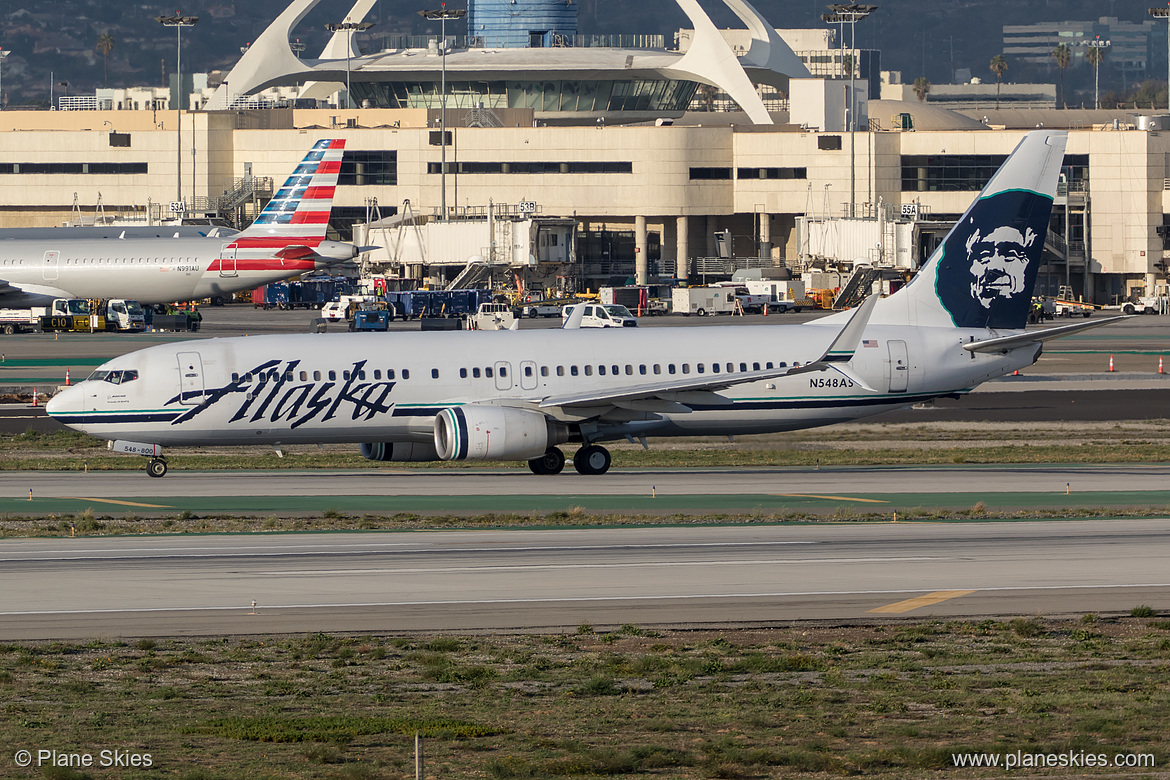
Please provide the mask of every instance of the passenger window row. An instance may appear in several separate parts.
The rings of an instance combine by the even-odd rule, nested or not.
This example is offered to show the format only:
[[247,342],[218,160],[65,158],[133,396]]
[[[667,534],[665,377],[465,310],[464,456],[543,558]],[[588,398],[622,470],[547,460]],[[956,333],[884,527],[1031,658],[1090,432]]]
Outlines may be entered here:
[[[375,369],[371,372],[360,370],[356,372],[346,370],[340,371],[340,377],[344,382],[354,378],[363,382],[371,375],[374,381],[387,380],[394,380],[399,377],[403,380],[410,380],[410,369],[403,369],[398,373],[393,369],[388,369],[384,372],[380,369]],[[311,376],[312,381],[321,381],[325,378],[329,381],[337,381],[339,373],[335,370],[307,372],[303,370],[296,374],[291,371],[284,372],[284,381],[309,381]],[[276,370],[254,373],[249,372],[244,374],[232,373],[231,378],[233,383],[250,384],[254,381],[259,383],[276,382],[280,377],[280,372]],[[432,369],[432,376],[437,379],[438,369]]]
[[[709,372],[714,374],[756,371],[787,367],[787,362],[774,363],[770,361],[764,363],[756,362],[749,364],[745,362],[708,363],[654,364],[625,364],[575,365],[539,366],[540,377],[550,377],[554,372],[557,377],[597,376],[674,375],[704,374]],[[508,365],[493,367],[459,368],[460,379],[503,378],[508,376]],[[338,380],[338,372],[334,370],[309,372],[302,370],[296,375],[291,371],[285,371],[284,381],[307,381]],[[245,384],[275,382],[280,378],[280,372],[273,370],[259,373],[232,374],[232,382]],[[410,370],[374,369],[370,374],[373,380],[410,380]],[[525,377],[533,377],[537,368],[533,365],[523,365],[522,370]],[[351,380],[352,371],[342,370],[339,377],[344,381]],[[367,371],[359,370],[355,378],[364,382],[367,378]],[[431,368],[431,379],[440,379],[440,369]],[[98,372],[90,379],[111,381]]]
[[[575,365],[539,366],[540,377],[549,377],[554,374],[558,377],[571,376],[606,376],[663,375],[664,369],[662,364],[640,364],[636,366],[631,364],[604,364],[595,366],[591,365],[579,366]],[[787,366],[786,362],[773,363],[769,361],[764,363],[756,362],[749,364],[745,362],[710,363],[688,364],[665,364],[665,374],[669,375],[684,374],[699,373],[729,373],[768,370],[778,367],[783,368]],[[492,367],[481,369],[477,367],[470,369],[460,368],[460,378],[494,378]],[[525,377],[534,377],[536,369],[535,365],[524,365],[522,369]],[[500,376],[506,376],[506,367],[502,366],[498,369]]]

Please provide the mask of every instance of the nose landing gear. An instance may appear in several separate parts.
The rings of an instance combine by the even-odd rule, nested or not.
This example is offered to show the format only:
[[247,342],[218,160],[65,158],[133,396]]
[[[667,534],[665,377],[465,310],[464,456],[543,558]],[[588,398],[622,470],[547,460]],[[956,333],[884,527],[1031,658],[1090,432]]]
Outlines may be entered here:
[[164,476],[167,472],[168,467],[165,459],[158,457],[154,457],[148,463],[146,469],[147,474],[151,477],[160,478]]

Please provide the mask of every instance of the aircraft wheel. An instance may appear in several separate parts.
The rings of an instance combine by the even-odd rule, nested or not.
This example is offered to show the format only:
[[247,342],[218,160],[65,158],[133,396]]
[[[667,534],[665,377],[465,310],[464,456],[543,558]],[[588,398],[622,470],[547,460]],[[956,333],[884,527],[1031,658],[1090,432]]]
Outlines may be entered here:
[[528,461],[528,465],[530,469],[534,474],[543,475],[553,475],[561,473],[564,467],[566,459],[564,454],[559,448],[553,447],[547,450],[545,454],[539,457]]
[[575,470],[582,475],[600,475],[605,473],[609,470],[611,463],[611,456],[607,449],[598,445],[591,445],[580,448],[575,454],[573,461]]
[[146,468],[147,473],[150,477],[157,478],[163,477],[167,472],[167,466],[166,461],[160,458],[155,458],[150,460]]

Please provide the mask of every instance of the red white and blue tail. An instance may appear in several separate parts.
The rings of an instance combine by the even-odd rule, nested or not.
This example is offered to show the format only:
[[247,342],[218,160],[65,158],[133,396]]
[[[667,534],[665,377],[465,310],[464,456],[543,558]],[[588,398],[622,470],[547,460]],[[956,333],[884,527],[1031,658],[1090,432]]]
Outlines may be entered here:
[[340,139],[318,141],[252,224],[240,235],[250,237],[259,235],[324,239],[340,170],[345,141]]
[[239,269],[265,270],[274,260],[280,265],[279,270],[298,268],[306,270],[354,257],[357,251],[350,245],[325,240],[345,144],[344,139],[325,139],[317,142],[252,224],[236,236],[226,249],[235,256],[235,262],[244,261],[246,265],[238,265]]

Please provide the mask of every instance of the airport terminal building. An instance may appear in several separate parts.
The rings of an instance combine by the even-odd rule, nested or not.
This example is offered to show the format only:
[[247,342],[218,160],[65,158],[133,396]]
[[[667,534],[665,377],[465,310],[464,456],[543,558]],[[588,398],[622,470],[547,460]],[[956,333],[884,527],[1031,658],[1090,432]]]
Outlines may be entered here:
[[[256,91],[299,79],[303,89],[339,90],[337,60],[271,63],[262,79],[255,63],[227,78],[222,107],[193,111],[101,111],[0,112],[0,227],[39,226],[93,219],[101,203],[105,218],[168,217],[175,202],[189,215],[248,218],[319,138],[345,138],[346,147],[332,221],[344,239],[354,223],[410,211],[436,220],[483,219],[491,203],[501,215],[519,212],[575,222],[576,250],[555,274],[567,288],[582,289],[624,278],[703,278],[735,267],[808,269],[858,264],[914,269],[1031,126],[1072,127],[1042,276],[1102,304],[1166,279],[1164,234],[1170,222],[1170,137],[1161,131],[1166,118],[1131,117],[1122,112],[1005,110],[971,118],[914,101],[869,101],[869,87],[857,84],[859,130],[849,133],[849,78],[812,77],[770,27],[731,55],[741,69],[701,61],[694,41],[686,54],[640,51],[614,61],[615,50],[529,49],[464,51],[465,58],[497,61],[499,70],[464,79],[487,89],[525,77],[532,89],[528,105],[449,102],[447,146],[442,144],[439,107],[396,97],[403,71],[387,61],[415,57],[398,51],[371,56],[356,94],[381,95],[366,107],[248,109],[232,97],[249,72]],[[744,112],[685,112],[686,103],[703,84],[737,96]],[[793,104],[788,113],[767,112],[755,87],[784,88]],[[468,246],[427,261],[448,268],[484,255],[484,246]],[[439,69],[423,51],[407,69],[419,86]],[[572,76],[541,71],[537,51],[558,59]],[[582,89],[581,84],[607,85],[606,108]],[[730,235],[728,251],[720,251],[719,235]],[[424,268],[410,271],[415,278],[433,276]],[[258,40],[240,62],[262,47]]]

